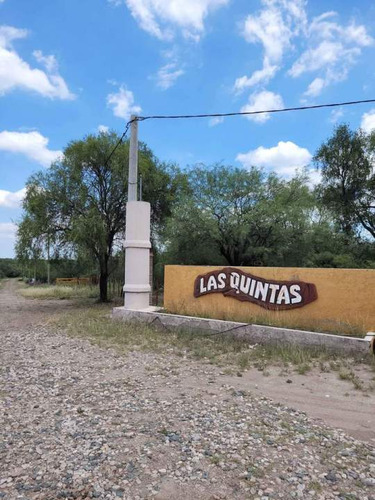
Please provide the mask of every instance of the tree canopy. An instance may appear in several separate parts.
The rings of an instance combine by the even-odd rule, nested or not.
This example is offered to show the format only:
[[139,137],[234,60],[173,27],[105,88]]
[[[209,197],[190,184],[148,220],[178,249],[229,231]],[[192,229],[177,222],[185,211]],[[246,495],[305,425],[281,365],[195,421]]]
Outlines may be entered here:
[[[102,301],[107,301],[107,286],[110,260],[116,247],[120,248],[124,237],[129,147],[128,142],[121,144],[112,156],[110,162],[105,161],[120,138],[114,133],[102,133],[97,136],[89,135],[83,140],[71,142],[65,149],[62,157],[46,171],[40,172],[30,178],[27,187],[27,192],[24,202],[24,217],[19,226],[17,252],[21,256],[28,251],[42,252],[46,245],[47,237],[56,249],[64,248],[72,253],[82,249],[89,253],[97,262],[100,278],[100,297]],[[145,145],[141,144],[139,154],[139,171],[143,178],[143,199],[151,203],[152,222],[154,238],[162,225],[165,218],[169,213],[175,187],[171,169],[159,162]]]
[[304,244],[302,240],[304,233],[310,231],[310,219],[314,206],[314,200],[303,175],[297,176],[290,181],[282,180],[274,174],[266,174],[261,170],[254,167],[248,171],[240,168],[217,166],[210,168],[198,166],[188,172],[189,188],[183,197],[176,204],[168,224],[166,233],[170,258],[180,263],[247,265],[298,265],[301,261],[300,255],[303,251]]
[[318,191],[322,203],[333,212],[342,230],[349,237],[364,228],[375,239],[375,175],[373,167],[375,144],[375,135],[369,136],[360,130],[352,131],[345,123],[336,128],[331,138],[321,145],[314,157],[314,161],[322,173],[322,181]]
[[[353,131],[343,123],[334,130],[332,136],[320,146],[314,157],[314,163],[321,172],[321,182],[313,187],[303,170],[287,180],[255,166],[249,169],[220,165],[197,165],[183,170],[160,162],[144,143],[139,145],[139,173],[142,177],[143,199],[151,203],[152,237],[157,279],[161,283],[164,263],[183,264],[266,266],[375,267],[375,176],[374,171],[375,133],[368,135],[361,130]],[[91,272],[97,268],[100,278],[100,298],[106,301],[108,277],[114,269],[118,273],[125,227],[129,146],[128,142],[121,144],[108,164],[106,159],[119,139],[116,133],[102,133],[69,143],[62,157],[49,168],[32,176],[28,181],[23,216],[18,228],[17,253],[20,260],[33,263],[35,273],[40,259],[54,260],[55,272],[69,273]]]

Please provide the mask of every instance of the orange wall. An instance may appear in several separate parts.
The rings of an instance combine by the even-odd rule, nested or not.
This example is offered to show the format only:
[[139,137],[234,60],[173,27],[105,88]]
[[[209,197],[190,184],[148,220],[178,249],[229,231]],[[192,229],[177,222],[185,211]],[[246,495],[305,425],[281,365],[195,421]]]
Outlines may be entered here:
[[266,279],[283,280],[295,280],[315,283],[319,299],[301,308],[284,311],[270,311],[250,302],[241,302],[231,297],[225,297],[220,293],[194,298],[194,280],[199,275],[223,268],[210,266],[165,266],[165,283],[164,306],[169,312],[187,315],[206,317],[244,322],[257,322],[293,328],[309,328],[317,330],[338,332],[344,334],[358,334],[370,331],[375,331],[375,270],[294,268],[237,267],[241,270]]

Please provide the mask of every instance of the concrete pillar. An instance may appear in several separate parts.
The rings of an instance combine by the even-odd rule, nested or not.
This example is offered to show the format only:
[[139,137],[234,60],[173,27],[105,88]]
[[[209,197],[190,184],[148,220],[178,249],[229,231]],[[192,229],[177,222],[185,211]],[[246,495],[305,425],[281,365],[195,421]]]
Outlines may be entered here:
[[154,251],[150,250],[150,261],[149,268],[150,266],[149,283],[151,288],[149,301],[149,305],[152,306],[153,302],[153,263],[154,257],[153,252]]
[[136,201],[128,201],[126,211],[125,263],[124,307],[127,309],[139,310],[148,308],[151,289],[149,282],[150,264],[150,204],[146,202]]

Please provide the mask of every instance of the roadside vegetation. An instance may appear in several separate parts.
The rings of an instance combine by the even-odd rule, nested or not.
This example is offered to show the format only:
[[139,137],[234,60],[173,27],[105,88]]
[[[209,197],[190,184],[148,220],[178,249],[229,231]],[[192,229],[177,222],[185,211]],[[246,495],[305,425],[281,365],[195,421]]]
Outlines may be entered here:
[[[154,287],[162,292],[164,264],[204,265],[321,267],[330,268],[375,268],[375,175],[373,167],[375,154],[375,133],[367,134],[360,130],[350,130],[347,124],[340,124],[316,152],[309,169],[296,172],[294,176],[287,179],[256,166],[247,169],[219,164],[209,165],[193,165],[185,169],[159,161],[145,144],[139,144],[139,172],[142,177],[142,199],[151,203],[151,236],[154,258]],[[106,159],[120,139],[114,132],[92,135],[69,143],[62,157],[48,169],[35,174],[28,181],[23,205],[24,213],[18,227],[16,252],[22,275],[40,281],[50,281],[57,277],[71,277],[98,276],[100,285],[100,301],[106,302],[110,277],[117,276],[122,282],[124,257],[121,243],[125,229],[128,141],[121,144],[107,163]],[[314,165],[321,175],[318,183],[313,186],[308,175]]]
[[35,285],[25,288],[21,288],[20,292],[23,297],[31,299],[94,299],[94,298],[98,299],[99,295],[99,290],[97,286],[63,286],[55,285],[51,286],[45,285]]
[[0,258],[0,280],[6,278],[12,278],[19,277],[21,274],[21,269],[19,264],[15,259],[7,258]]
[[229,336],[202,334],[181,329],[167,329],[156,322],[152,325],[114,321],[110,318],[111,308],[107,305],[96,304],[89,307],[79,308],[55,317],[56,324],[70,335],[83,337],[103,347],[112,347],[123,353],[133,350],[153,351],[161,354],[169,353],[181,357],[187,357],[219,366],[225,373],[240,376],[248,369],[255,368],[262,372],[264,376],[268,376],[271,370],[278,369],[280,376],[296,373],[304,375],[313,370],[324,372],[335,372],[340,379],[350,381],[355,388],[364,392],[375,389],[375,383],[363,382],[356,373],[356,368],[364,366],[373,371],[373,378],[375,382],[375,362],[370,354],[364,358],[343,358],[341,353],[335,353],[322,349],[306,348],[290,345],[268,346],[252,345]]
[[[293,329],[338,335],[362,338],[365,336],[366,332],[365,328],[358,325],[354,325],[343,320],[339,322],[326,321],[307,317],[296,320],[286,318],[281,315],[275,314],[244,316],[239,319],[236,315],[229,313],[219,314],[214,318],[226,321],[242,322],[244,323],[283,328]],[[210,318],[208,314],[200,314],[198,316],[182,308],[175,311],[163,310],[164,313]]]

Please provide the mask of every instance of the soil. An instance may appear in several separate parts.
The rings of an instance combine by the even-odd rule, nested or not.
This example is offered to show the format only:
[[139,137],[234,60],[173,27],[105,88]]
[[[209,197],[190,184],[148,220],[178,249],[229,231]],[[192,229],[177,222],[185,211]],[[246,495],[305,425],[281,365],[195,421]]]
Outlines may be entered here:
[[[8,279],[0,289],[0,423],[0,494],[0,498],[37,499],[68,498],[189,499],[348,498],[369,499],[375,488],[375,427],[373,422],[375,394],[354,389],[350,381],[340,380],[336,372],[325,373],[313,370],[303,375],[292,373],[280,375],[280,368],[267,369],[267,374],[251,368],[240,376],[224,374],[218,367],[163,353],[131,352],[124,356],[81,339],[71,338],[56,330],[51,319],[56,313],[77,307],[72,301],[24,299],[17,291],[18,281]],[[375,375],[369,366],[362,364],[352,368],[363,381],[370,382]]]

